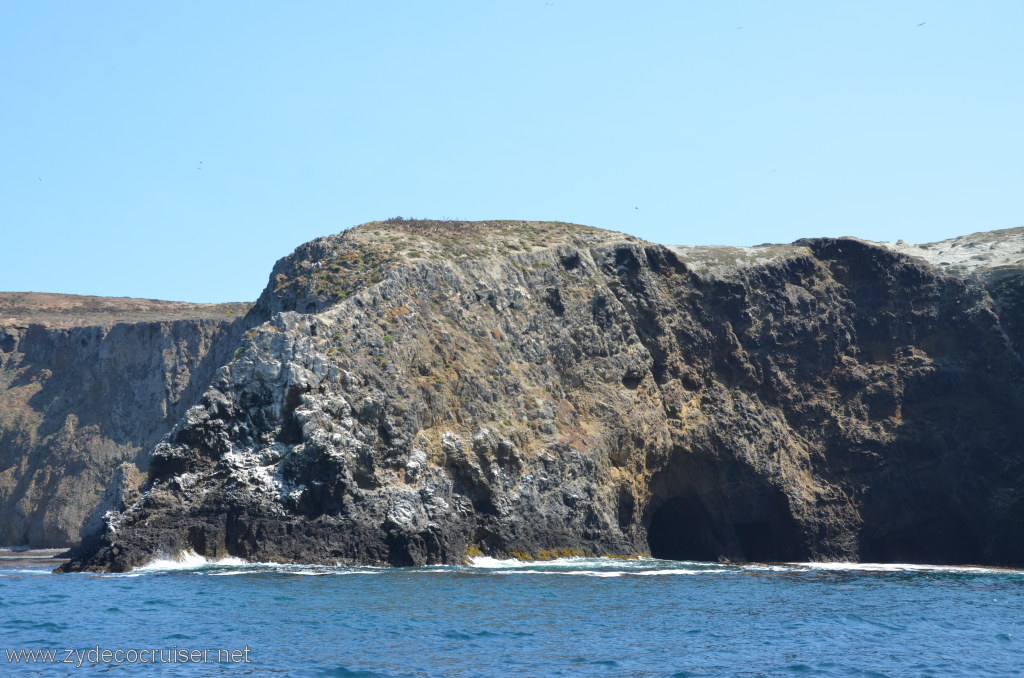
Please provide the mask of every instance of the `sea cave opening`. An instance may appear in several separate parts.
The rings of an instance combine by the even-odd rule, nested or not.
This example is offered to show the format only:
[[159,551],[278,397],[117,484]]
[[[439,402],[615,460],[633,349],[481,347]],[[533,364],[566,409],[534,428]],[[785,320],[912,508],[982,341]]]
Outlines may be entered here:
[[797,527],[793,520],[781,510],[779,497],[763,498],[757,510],[749,506],[737,516],[732,514],[715,514],[697,494],[689,493],[668,498],[652,513],[648,527],[648,546],[653,557],[674,560],[719,561],[776,562],[800,560],[802,555]]
[[683,495],[668,499],[652,514],[648,530],[648,545],[652,556],[656,558],[675,560],[715,561],[724,553],[722,537],[704,503],[696,495]]
[[945,514],[917,522],[911,526],[892,529],[879,528],[875,524],[864,530],[863,559],[879,562],[914,562],[957,565],[984,562],[984,551],[977,533],[962,516]]

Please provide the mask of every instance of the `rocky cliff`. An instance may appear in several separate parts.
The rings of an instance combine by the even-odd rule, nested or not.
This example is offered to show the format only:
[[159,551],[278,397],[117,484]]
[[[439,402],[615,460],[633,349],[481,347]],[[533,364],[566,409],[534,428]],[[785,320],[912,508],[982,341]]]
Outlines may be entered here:
[[1024,565],[1024,486],[1020,230],[971,236],[973,253],[942,263],[943,244],[923,253],[902,243],[886,245],[851,239],[818,239],[758,248],[668,248],[607,231],[563,224],[510,222],[460,223],[391,220],[313,241],[279,262],[238,347],[211,376],[206,390],[153,452],[142,495],[127,497],[66,569],[125,570],[155,557],[190,550],[212,557],[230,555],[254,560],[408,565],[461,562],[468,554],[533,557],[562,554],[651,555],[685,559],[786,560],[839,559]]
[[205,390],[217,366],[228,360],[238,337],[233,338],[231,329],[252,304],[203,305],[30,293],[0,293],[0,544],[40,547],[64,547],[77,543],[83,534],[100,530],[102,513],[122,501],[121,493],[135,493],[148,465],[149,452]]

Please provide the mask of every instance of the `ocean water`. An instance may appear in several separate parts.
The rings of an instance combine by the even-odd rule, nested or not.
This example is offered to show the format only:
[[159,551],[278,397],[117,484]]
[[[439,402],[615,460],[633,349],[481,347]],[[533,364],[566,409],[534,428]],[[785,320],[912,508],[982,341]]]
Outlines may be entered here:
[[[265,565],[229,560],[212,563],[195,556],[155,563],[125,575],[50,574],[45,564],[7,558],[0,575],[0,675],[220,676],[384,676],[1008,676],[1024,674],[1024,571],[899,565],[733,565],[655,560],[570,559],[534,564],[479,558],[470,566],[399,569]],[[14,662],[8,652],[50,649],[62,663]],[[193,662],[191,652],[205,650],[207,662]],[[119,651],[118,661],[99,653]]]

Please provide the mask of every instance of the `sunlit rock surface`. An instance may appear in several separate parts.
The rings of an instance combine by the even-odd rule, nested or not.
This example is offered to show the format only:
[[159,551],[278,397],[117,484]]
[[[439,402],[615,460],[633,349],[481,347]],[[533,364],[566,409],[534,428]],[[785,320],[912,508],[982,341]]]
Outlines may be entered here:
[[[270,561],[411,565],[460,562],[469,554],[528,557],[577,554],[654,556],[708,560],[852,560],[1024,564],[1020,531],[1023,524],[1020,266],[1009,257],[960,269],[856,239],[818,239],[754,248],[663,247],[616,233],[565,224],[524,222],[392,222],[373,223],[309,243],[278,263],[245,328],[195,400],[154,451],[139,494],[125,493],[95,538],[87,540],[67,569],[125,570],[157,557],[184,552]],[[968,236],[998,243],[1015,231]]]

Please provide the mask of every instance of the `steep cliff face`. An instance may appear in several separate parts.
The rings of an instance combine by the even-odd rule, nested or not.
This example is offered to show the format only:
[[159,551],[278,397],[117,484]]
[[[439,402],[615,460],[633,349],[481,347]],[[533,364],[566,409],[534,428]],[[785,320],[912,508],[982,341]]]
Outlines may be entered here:
[[[0,307],[0,411],[0,544],[26,544],[35,547],[60,547],[77,543],[83,534],[100,530],[102,513],[137,493],[152,449],[206,389],[216,367],[228,360],[239,338],[232,337],[236,311],[244,313],[249,305],[223,305],[218,318],[150,320],[146,318],[198,315],[191,305],[129,300],[99,300],[62,295],[4,294]],[[137,322],[115,323],[117,316],[127,316]]]
[[854,239],[822,239],[762,248],[666,248],[619,234],[563,224],[390,222],[369,224],[304,246],[278,264],[256,308],[270,321],[250,329],[232,359],[218,370],[208,389],[154,452],[144,495],[126,504],[66,568],[125,570],[153,557],[187,550],[267,561],[413,564],[459,562],[469,553],[533,556],[561,553],[651,554],[669,558],[765,560],[849,559],[1023,564],[1024,548],[1018,537],[1024,518],[1021,376],[1018,282],[1010,263],[994,278],[972,269],[948,274],[930,262]]

